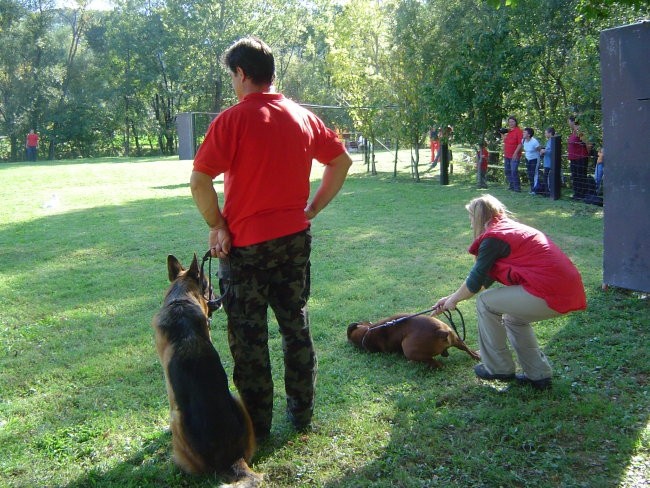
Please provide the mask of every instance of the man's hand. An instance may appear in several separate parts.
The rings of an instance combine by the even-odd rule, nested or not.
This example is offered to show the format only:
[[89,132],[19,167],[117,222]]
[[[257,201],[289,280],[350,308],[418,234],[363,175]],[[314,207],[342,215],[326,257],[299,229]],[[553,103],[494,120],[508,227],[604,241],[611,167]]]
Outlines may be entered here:
[[209,232],[209,248],[212,257],[223,258],[227,257],[231,248],[231,236],[228,227],[226,225],[222,226],[211,228]]
[[312,220],[317,214],[317,213],[309,203],[304,210],[305,216],[308,220]]

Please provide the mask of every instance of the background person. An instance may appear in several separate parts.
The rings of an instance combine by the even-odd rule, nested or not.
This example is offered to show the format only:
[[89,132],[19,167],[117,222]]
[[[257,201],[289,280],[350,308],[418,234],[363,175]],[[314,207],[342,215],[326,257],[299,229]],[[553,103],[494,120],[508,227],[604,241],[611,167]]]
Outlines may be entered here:
[[440,155],[440,145],[439,134],[440,128],[432,128],[429,134],[431,155],[430,158],[430,167],[432,170],[436,166],[439,161]]
[[534,137],[534,130],[528,126],[523,132],[523,137],[521,142],[515,150],[515,152],[520,152],[523,147],[523,149],[526,160],[527,177],[528,177],[530,189],[530,194],[534,194],[534,187],[536,178],[536,174],[538,170],[538,163],[540,147],[540,142]]
[[508,189],[516,192],[520,192],[520,180],[518,171],[520,152],[516,150],[523,138],[523,133],[517,124],[517,119],[513,116],[508,117],[508,124],[509,128],[503,137],[504,161],[504,171],[508,185]]
[[582,136],[579,124],[574,116],[570,116],[568,122],[571,132],[567,140],[567,151],[570,167],[571,180],[573,192],[572,199],[577,200],[582,200],[586,195],[586,183],[589,153],[589,149],[586,143],[582,140]]
[[37,159],[37,154],[39,142],[39,137],[37,133],[32,128],[26,138],[26,155],[27,161],[35,162]]
[[[537,389],[551,388],[552,367],[538,345],[531,323],[555,317],[572,311],[586,309],[585,291],[580,274],[568,257],[544,234],[509,217],[506,207],[497,199],[489,194],[471,200],[467,206],[475,239],[468,251],[476,257],[474,266],[461,286],[451,295],[441,298],[436,302],[434,313],[438,314],[456,308],[457,303],[480,293],[476,300],[480,352],[482,363],[475,367],[476,376],[486,380],[511,380],[516,378],[521,384],[528,384]],[[512,344],[524,374],[515,374],[515,364],[506,341]],[[495,280],[506,286],[487,290]]]
[[548,127],[545,131],[545,136],[546,140],[545,147],[540,149],[540,154],[543,159],[543,182],[539,185],[539,189],[535,189],[536,193],[540,193],[546,196],[550,194],[550,189],[549,178],[551,167],[551,159],[552,155],[551,150],[551,139],[555,134],[555,129],[552,127]]
[[[244,38],[233,44],[224,55],[224,63],[230,72],[232,85],[240,102],[222,112],[211,124],[195,158],[191,181],[192,196],[209,227],[208,242],[213,256],[220,258],[219,275],[228,322],[229,345],[234,361],[233,380],[251,416],[256,435],[261,440],[269,435],[272,423],[273,387],[268,345],[267,308],[271,306],[279,325],[284,356],[284,379],[289,419],[298,430],[310,426],[314,405],[314,391],[317,362],[309,327],[307,304],[310,293],[310,259],[311,243],[310,220],[326,207],[342,186],[352,162],[339,138],[312,113],[274,91],[272,84],[275,74],[274,57],[269,47],[257,38]],[[313,158],[325,165],[321,183],[309,204],[310,174]],[[224,173],[224,206],[221,212],[212,179]]]
[[598,151],[598,153],[595,168],[595,173],[594,177],[596,184],[596,192],[598,195],[602,195],[602,187],[604,167],[604,148],[601,146]]

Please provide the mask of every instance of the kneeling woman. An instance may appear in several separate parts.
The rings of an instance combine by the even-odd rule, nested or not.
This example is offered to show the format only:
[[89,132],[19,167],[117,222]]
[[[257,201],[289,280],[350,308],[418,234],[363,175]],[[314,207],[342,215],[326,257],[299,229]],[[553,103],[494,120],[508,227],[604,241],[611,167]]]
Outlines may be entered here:
[[[475,238],[468,251],[477,257],[475,264],[464,283],[451,295],[436,301],[434,314],[455,308],[457,303],[473,296],[496,281],[506,286],[483,291],[476,298],[478,321],[479,345],[482,362],[474,368],[478,378],[489,380],[514,380],[541,390],[551,387],[552,368],[539,346],[530,323],[559,316],[568,312],[586,309],[585,291],[580,274],[568,257],[542,232],[513,220],[504,205],[492,195],[483,195],[466,204]],[[507,344],[509,339],[524,373],[515,375],[515,364]]]

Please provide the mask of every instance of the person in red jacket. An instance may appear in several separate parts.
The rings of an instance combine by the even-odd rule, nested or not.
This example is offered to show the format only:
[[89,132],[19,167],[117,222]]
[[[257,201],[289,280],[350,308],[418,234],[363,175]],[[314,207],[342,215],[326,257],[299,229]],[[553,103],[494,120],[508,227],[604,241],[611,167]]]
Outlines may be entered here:
[[519,128],[517,120],[514,116],[509,116],[508,121],[509,128],[503,138],[504,160],[504,171],[508,185],[508,189],[516,192],[520,192],[520,179],[518,169],[521,152],[519,145],[522,141],[523,137],[523,131]]
[[[480,352],[482,363],[475,367],[476,376],[486,380],[514,380],[540,390],[551,388],[552,368],[537,342],[531,323],[559,316],[568,312],[586,309],[585,292],[580,273],[568,257],[543,232],[513,220],[504,205],[492,195],[483,195],[466,204],[475,238],[468,251],[477,258],[467,278],[455,292],[438,300],[434,308],[434,315],[455,308],[458,302],[465,300],[480,292],[476,298]],[[508,339],[515,351],[523,373],[515,374],[516,367],[507,343]],[[506,286],[487,290],[495,280]]]
[[568,121],[571,132],[567,140],[567,154],[570,165],[571,181],[573,191],[572,200],[582,200],[586,195],[586,184],[589,153],[590,149],[582,139],[583,135],[580,131],[580,127],[578,122],[574,116],[569,116]]

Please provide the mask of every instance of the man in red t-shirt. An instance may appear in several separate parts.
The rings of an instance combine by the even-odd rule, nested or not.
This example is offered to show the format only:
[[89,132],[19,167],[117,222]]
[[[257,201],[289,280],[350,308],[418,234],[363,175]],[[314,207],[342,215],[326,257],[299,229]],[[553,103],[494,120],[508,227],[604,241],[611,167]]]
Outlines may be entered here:
[[26,156],[28,161],[36,161],[37,157],[37,153],[39,141],[39,137],[37,133],[36,133],[32,128],[26,138]]
[[516,192],[520,192],[520,179],[518,171],[521,150],[517,151],[518,145],[522,142],[523,136],[523,131],[518,127],[517,119],[513,116],[509,116],[508,121],[509,129],[504,138],[504,171],[508,185],[508,189]]
[[[311,243],[310,220],[326,207],[342,186],[352,162],[339,138],[312,113],[273,90],[272,84],[275,74],[273,53],[265,43],[255,38],[246,38],[233,43],[223,57],[239,102],[221,113],[212,123],[196,155],[190,183],[194,201],[209,227],[208,243],[212,256],[219,257],[219,283],[228,320],[229,345],[234,361],[233,379],[251,417],[257,439],[265,439],[270,433],[272,421],[273,389],[268,344],[267,308],[271,307],[278,321],[284,355],[287,413],[296,430],[310,427],[313,410],[316,361],[306,307],[310,292],[310,260]],[[311,166],[314,159],[325,166],[320,186],[309,203]],[[212,179],[224,173],[224,205],[221,211]]]

